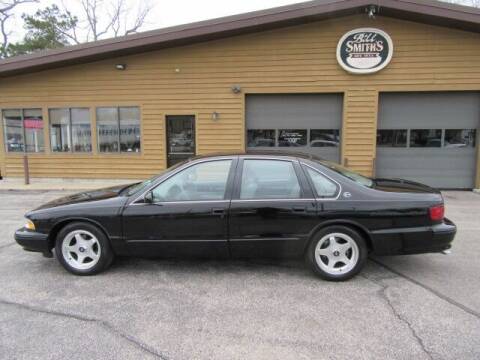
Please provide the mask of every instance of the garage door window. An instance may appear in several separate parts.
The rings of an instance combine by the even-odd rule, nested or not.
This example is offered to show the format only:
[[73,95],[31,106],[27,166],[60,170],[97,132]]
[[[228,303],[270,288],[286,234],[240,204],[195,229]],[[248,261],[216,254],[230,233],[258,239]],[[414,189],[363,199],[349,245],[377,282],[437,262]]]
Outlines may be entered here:
[[295,199],[301,197],[301,188],[292,163],[288,161],[262,160],[245,160],[243,166],[242,178],[240,194],[240,199]]
[[434,148],[442,146],[442,130],[438,129],[412,129],[410,132],[410,147],[421,147]]
[[310,129],[310,147],[338,147],[340,143],[340,134],[339,130],[331,129]]
[[280,129],[278,135],[278,147],[302,147],[307,145],[307,129]]
[[472,148],[475,147],[476,129],[446,129],[445,132],[444,147],[453,148],[461,148],[468,147]]
[[275,147],[275,130],[269,129],[267,130],[248,130],[247,135],[247,139],[248,147]]
[[382,147],[406,147],[407,143],[407,130],[377,130],[377,146]]

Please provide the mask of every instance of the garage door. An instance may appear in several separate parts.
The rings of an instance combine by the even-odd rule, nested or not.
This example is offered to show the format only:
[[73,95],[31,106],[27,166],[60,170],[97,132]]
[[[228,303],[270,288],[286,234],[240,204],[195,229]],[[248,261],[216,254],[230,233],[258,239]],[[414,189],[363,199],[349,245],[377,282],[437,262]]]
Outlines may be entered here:
[[247,95],[246,102],[247,144],[247,149],[290,150],[310,153],[338,163],[340,157],[340,147],[342,115],[342,106],[343,98],[341,94],[289,95]]
[[376,172],[377,177],[402,178],[418,181],[439,188],[473,188],[475,180],[477,135],[480,120],[480,93],[386,93],[380,95],[377,140],[377,149]]

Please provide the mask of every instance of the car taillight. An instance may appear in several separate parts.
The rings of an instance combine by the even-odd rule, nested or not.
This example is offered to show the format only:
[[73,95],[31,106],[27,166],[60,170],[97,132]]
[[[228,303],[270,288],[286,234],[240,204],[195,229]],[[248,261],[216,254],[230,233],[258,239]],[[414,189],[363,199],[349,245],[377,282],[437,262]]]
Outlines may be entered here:
[[443,220],[444,216],[444,213],[445,209],[443,203],[442,205],[438,205],[430,208],[429,211],[430,219],[433,221],[439,221]]

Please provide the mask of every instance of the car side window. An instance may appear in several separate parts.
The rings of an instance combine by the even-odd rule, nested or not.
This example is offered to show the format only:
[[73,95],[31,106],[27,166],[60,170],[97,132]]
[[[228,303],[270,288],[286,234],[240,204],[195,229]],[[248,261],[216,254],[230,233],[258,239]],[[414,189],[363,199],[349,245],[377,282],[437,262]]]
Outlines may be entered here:
[[291,161],[246,159],[243,163],[243,167],[240,194],[240,199],[293,199],[301,197],[301,188],[293,165]]
[[224,200],[228,177],[232,161],[230,160],[220,160],[201,163],[189,167],[166,180],[152,190],[153,202],[190,201],[215,200]]
[[338,186],[332,181],[317,171],[308,167],[305,167],[310,178],[314,186],[317,197],[332,197],[336,195],[338,190]]

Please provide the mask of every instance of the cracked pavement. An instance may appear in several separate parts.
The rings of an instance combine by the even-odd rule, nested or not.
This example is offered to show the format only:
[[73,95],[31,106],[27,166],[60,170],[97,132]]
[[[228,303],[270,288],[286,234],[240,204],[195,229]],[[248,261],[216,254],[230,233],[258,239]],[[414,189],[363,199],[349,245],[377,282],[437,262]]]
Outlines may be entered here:
[[239,261],[206,261],[118,259],[109,271],[94,277],[76,277],[65,272],[55,260],[44,258],[39,254],[25,252],[13,243],[13,231],[22,224],[24,212],[67,192],[0,191],[0,358],[12,359],[235,359],[480,359],[480,240],[480,195],[464,192],[446,192],[447,215],[460,226],[451,256],[435,254],[395,257],[371,258],[361,275],[346,283],[329,283],[316,278],[299,262]]

